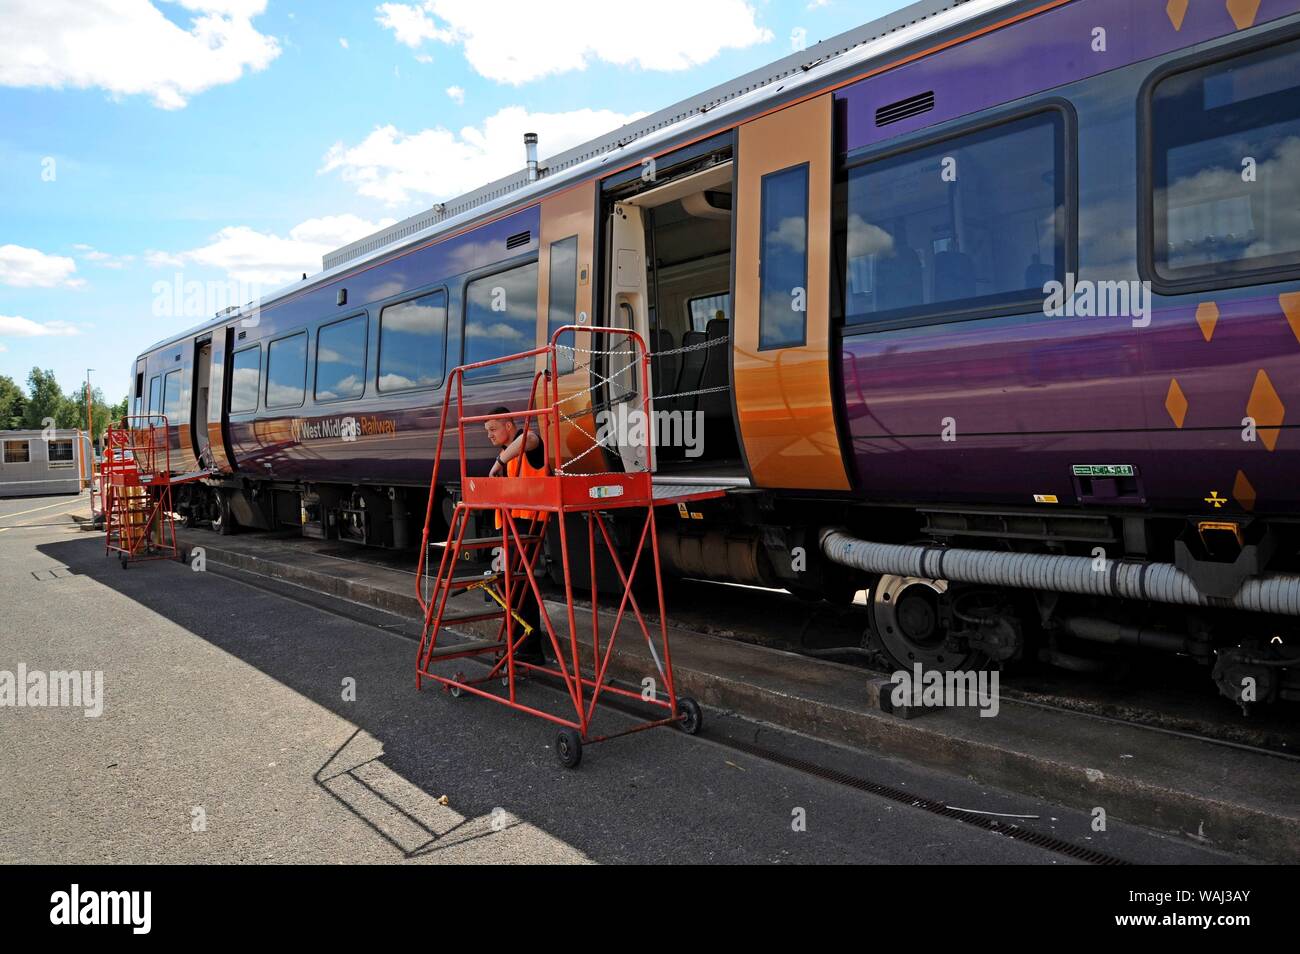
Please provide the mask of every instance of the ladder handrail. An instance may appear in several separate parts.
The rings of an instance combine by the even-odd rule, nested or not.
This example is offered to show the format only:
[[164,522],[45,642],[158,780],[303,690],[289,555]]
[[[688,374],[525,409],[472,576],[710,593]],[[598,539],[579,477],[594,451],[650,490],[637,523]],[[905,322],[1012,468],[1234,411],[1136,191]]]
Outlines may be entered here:
[[[427,561],[431,520],[445,446],[454,385],[458,413],[456,425],[461,485],[467,480],[464,425],[503,419],[524,418],[523,432],[525,441],[533,418],[538,418],[538,431],[545,434],[542,418],[550,425],[552,457],[556,474],[562,470],[560,455],[560,403],[557,339],[563,334],[578,332],[624,336],[635,345],[634,352],[640,355],[640,387],[643,412],[650,421],[650,353],[642,336],[635,329],[571,324],[556,328],[546,345],[518,353],[457,366],[451,370],[444,385],[444,399],[441,413],[415,580],[417,601],[427,616],[428,609],[422,588]],[[546,354],[546,361],[542,371],[534,373],[527,410],[497,414],[464,416],[464,373],[482,368],[519,361]],[[441,579],[446,569],[450,549],[445,547],[435,581]],[[536,407],[537,387],[545,379],[543,407]],[[651,441],[647,430],[647,445]]]

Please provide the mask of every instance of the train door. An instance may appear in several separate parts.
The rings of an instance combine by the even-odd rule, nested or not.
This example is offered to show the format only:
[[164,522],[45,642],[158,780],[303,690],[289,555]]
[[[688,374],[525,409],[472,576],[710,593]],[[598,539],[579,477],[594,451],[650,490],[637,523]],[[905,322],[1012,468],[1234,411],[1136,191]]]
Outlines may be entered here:
[[832,95],[826,94],[750,121],[740,127],[738,142],[734,348],[734,387],[740,434],[752,479],[759,486],[836,490],[850,489],[834,409],[835,380],[831,363],[830,299],[832,204]]
[[234,327],[229,327],[214,333],[208,375],[208,393],[204,418],[210,455],[206,462],[214,466],[223,474],[234,473],[234,458],[230,443],[225,409],[226,405],[226,394],[230,387],[233,345],[236,331]]
[[[541,204],[538,291],[538,342],[548,343],[555,330],[566,325],[588,325],[595,310],[593,271],[597,184],[587,183],[543,200]],[[568,470],[585,473],[608,471],[609,463],[596,438],[599,429],[593,412],[591,336],[578,333],[562,335],[557,343],[576,350],[557,352],[558,385],[564,416],[560,422],[560,457]],[[543,357],[539,356],[537,370],[542,370]],[[606,343],[595,347],[609,348]]]
[[192,449],[201,467],[211,465],[213,459],[210,444],[208,423],[209,407],[209,397],[212,363],[212,339],[210,335],[195,342],[195,353],[193,373],[192,404],[190,411],[190,432]]
[[[616,202],[610,213],[608,232],[608,293],[607,322],[610,327],[625,328],[635,331],[652,351],[647,295],[646,236],[642,211],[638,206]],[[646,447],[644,440],[632,440],[631,412],[642,407],[642,389],[649,384],[641,380],[638,356],[620,353],[634,350],[629,339],[610,334],[596,343],[593,350],[606,353],[593,355],[592,367],[599,381],[597,419],[614,438],[625,472],[652,470],[654,462],[645,458]]]
[[129,414],[137,416],[146,414],[145,402],[146,359],[141,358],[136,361],[134,379],[132,408]]
[[[606,324],[634,329],[644,337],[652,353],[650,381],[644,383],[627,371],[620,377],[613,373],[625,365],[611,366],[604,402],[610,406],[620,401],[637,408],[644,388],[649,390],[654,418],[646,424],[653,437],[651,467],[657,472],[684,476],[741,478],[743,473],[736,433],[731,384],[731,346],[734,161],[732,135],[727,134],[664,156],[607,182]],[[628,446],[619,445],[625,466],[643,466]],[[645,444],[638,431],[630,431],[631,443]]]

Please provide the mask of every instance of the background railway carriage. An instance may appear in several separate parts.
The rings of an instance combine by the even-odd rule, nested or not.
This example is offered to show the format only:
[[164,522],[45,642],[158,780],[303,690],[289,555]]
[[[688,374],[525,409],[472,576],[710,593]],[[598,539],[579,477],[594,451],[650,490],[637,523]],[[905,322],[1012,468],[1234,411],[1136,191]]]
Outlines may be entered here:
[[[220,528],[297,526],[304,534],[400,548],[416,544],[448,368],[542,344],[559,325],[591,323],[636,328],[657,351],[652,381],[597,385],[610,357],[578,353],[561,378],[575,422],[564,424],[563,453],[580,470],[648,466],[625,447],[591,450],[594,416],[649,386],[658,410],[701,416],[702,448],[658,447],[657,481],[727,488],[725,499],[692,507],[662,533],[665,562],[676,572],[840,599],[870,586],[876,646],[895,663],[958,666],[1013,660],[1030,651],[1077,669],[1095,665],[1095,645],[1137,644],[1213,662],[1222,690],[1239,701],[1248,676],[1262,699],[1294,696],[1300,484],[1300,4],[1281,0],[966,2],[926,0],[465,196],[326,256],[324,272],[146,351],[133,370],[134,410],[168,415],[177,470],[209,464],[217,474],[182,500],[187,515]],[[535,366],[469,376],[467,412],[526,404]],[[1018,553],[1033,577],[1007,582],[1004,555]],[[864,546],[846,550],[822,532],[835,526]],[[1087,582],[1067,556],[1092,559],[1099,572]],[[1061,316],[1048,315],[1051,283],[1060,283]],[[474,449],[485,470],[492,454],[485,440]]]

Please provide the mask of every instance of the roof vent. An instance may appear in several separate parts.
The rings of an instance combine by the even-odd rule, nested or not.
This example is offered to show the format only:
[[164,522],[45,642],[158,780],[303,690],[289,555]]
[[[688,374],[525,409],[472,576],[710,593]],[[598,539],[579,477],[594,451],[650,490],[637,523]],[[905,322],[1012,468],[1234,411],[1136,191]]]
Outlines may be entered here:
[[875,123],[878,127],[888,125],[933,110],[935,104],[933,90],[877,108],[875,116]]

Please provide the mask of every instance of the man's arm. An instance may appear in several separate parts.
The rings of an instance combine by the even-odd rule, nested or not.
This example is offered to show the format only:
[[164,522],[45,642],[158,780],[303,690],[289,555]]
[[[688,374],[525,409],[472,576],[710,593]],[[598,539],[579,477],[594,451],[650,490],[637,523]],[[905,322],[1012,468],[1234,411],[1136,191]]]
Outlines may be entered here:
[[514,459],[524,452],[525,440],[528,451],[533,451],[540,445],[541,441],[535,430],[529,429],[526,434],[520,434],[505,447],[499,454],[490,471],[490,476],[502,476],[505,472],[505,464]]

